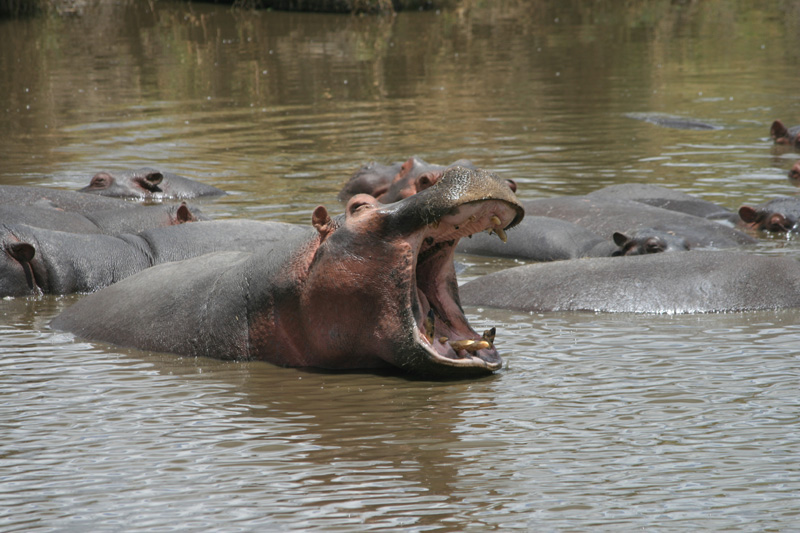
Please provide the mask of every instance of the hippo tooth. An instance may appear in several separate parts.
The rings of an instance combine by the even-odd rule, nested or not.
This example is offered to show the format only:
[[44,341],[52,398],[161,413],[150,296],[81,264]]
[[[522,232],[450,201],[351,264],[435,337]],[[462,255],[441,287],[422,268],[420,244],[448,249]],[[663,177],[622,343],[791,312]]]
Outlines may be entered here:
[[461,340],[448,342],[452,348],[457,351],[464,349],[469,350],[472,345],[476,343],[476,341],[469,339],[465,339]]
[[434,335],[435,323],[435,319],[433,309],[431,308],[428,313],[424,321],[425,334],[429,342],[432,344],[432,340]]
[[497,215],[493,215],[489,221],[497,227],[494,227],[489,230],[490,235],[493,232],[498,235],[498,236],[504,243],[507,242],[507,236],[504,230],[501,226],[501,220]]
[[448,340],[448,338],[444,336],[443,336],[439,338],[439,342],[442,344],[446,343]]
[[438,220],[435,221],[430,224],[430,225],[433,229],[437,229],[439,227],[440,221]]
[[487,330],[483,333],[482,339],[487,342],[491,344],[493,344],[495,337],[496,333],[496,329],[497,328],[493,327],[491,329]]
[[475,352],[482,349],[488,349],[491,345],[490,343],[484,340],[480,341],[476,341],[471,344],[465,348],[466,351],[471,352]]

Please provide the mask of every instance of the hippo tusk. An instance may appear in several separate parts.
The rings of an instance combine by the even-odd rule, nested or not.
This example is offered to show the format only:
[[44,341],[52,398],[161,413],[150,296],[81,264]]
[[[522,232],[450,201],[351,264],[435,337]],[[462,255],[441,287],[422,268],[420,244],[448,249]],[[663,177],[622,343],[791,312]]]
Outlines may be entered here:
[[471,346],[477,342],[470,339],[463,339],[461,340],[453,341],[449,342],[450,345],[454,350],[459,351],[463,349],[468,351]]
[[502,223],[500,219],[497,215],[493,215],[490,220],[496,227],[490,229],[489,231],[490,235],[492,232],[498,235],[498,236],[504,243],[507,242],[507,236],[504,230],[501,226]]
[[465,348],[466,351],[471,352],[475,352],[479,350],[490,348],[491,344],[484,340],[476,341],[472,344]]

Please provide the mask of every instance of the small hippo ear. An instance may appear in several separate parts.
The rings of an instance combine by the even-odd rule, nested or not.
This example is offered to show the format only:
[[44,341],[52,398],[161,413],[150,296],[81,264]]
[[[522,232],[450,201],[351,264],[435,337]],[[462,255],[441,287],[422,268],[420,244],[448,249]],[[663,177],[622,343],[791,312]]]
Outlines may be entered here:
[[756,210],[752,207],[747,205],[740,206],[738,213],[742,220],[747,223],[751,223],[755,222],[757,218],[757,214]]
[[9,255],[21,263],[28,263],[32,261],[35,255],[35,249],[33,245],[23,242],[17,242],[7,246],[6,249]]
[[113,181],[113,177],[109,174],[105,172],[101,172],[93,176],[88,187],[95,189],[104,189],[110,187]]
[[630,238],[624,234],[620,232],[615,232],[613,235],[613,240],[616,245],[622,247],[630,241]]
[[312,223],[319,233],[322,241],[332,232],[333,228],[332,220],[324,206],[320,205],[313,211],[312,218]]
[[176,212],[176,223],[179,224],[196,221],[196,219],[190,210],[185,202],[182,202],[178,208]]
[[417,177],[415,185],[416,192],[420,192],[430,187],[436,183],[441,177],[443,173],[441,171],[437,172],[426,172]]
[[772,124],[770,130],[770,134],[773,139],[777,139],[783,137],[784,137],[788,134],[788,130],[780,120],[775,120]]

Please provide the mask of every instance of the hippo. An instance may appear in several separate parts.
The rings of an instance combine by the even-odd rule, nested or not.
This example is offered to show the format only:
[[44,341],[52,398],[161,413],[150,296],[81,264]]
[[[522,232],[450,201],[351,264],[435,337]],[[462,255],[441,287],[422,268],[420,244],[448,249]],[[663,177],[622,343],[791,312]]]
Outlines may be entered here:
[[614,232],[613,237],[615,244],[620,248],[611,254],[613,256],[625,256],[682,251],[687,251],[691,249],[689,242],[683,237],[670,232],[660,231],[649,228],[640,228],[629,235],[619,232]]
[[580,225],[602,236],[611,236],[617,231],[625,234],[644,228],[648,228],[683,238],[689,248],[728,248],[755,243],[756,239],[734,228],[704,218],[628,200],[617,200],[587,196],[551,197],[550,198],[524,201],[523,204],[528,215],[554,217]]
[[654,113],[629,113],[624,116],[632,119],[639,120],[659,126],[673,129],[690,130],[721,130],[723,127],[710,122],[677,116]]
[[684,213],[717,221],[729,221],[734,224],[739,216],[734,212],[722,206],[716,204],[679,191],[651,184],[628,183],[608,186],[587,194],[586,197],[616,200],[630,200],[665,209]]
[[531,312],[578,311],[643,313],[694,313],[759,310],[800,307],[800,262],[788,257],[766,256],[734,251],[694,251],[680,254],[652,254],[621,258],[594,258],[525,265],[500,271],[474,279],[459,288],[463,305],[492,307]]
[[388,165],[384,165],[377,162],[370,162],[357,170],[344,186],[339,193],[338,198],[341,202],[345,202],[354,195],[363,193],[377,196],[384,193],[388,188],[394,178],[402,168],[404,162],[398,162]]
[[185,199],[210,196],[220,196],[226,194],[223,190],[178,175],[147,167],[134,170],[126,171],[115,174],[107,172],[100,172],[94,175],[88,185],[77,192],[90,193],[121,198],[152,199]]
[[796,148],[800,148],[800,125],[788,128],[783,124],[781,120],[775,120],[772,124],[770,130],[770,135],[776,145],[787,145]]
[[48,207],[30,206],[0,205],[0,223],[9,224],[23,224],[40,228],[76,233],[99,234],[135,233],[150,228],[193,222],[208,219],[199,209],[183,203],[179,205],[138,206],[134,209],[112,209],[81,212],[70,212]]
[[44,294],[64,294],[95,291],[154,265],[194,257],[215,251],[246,251],[276,243],[296,233],[307,233],[307,227],[277,222],[262,222],[247,220],[223,220],[154,228],[136,234],[102,235],[76,234],[33,227],[20,224],[0,224],[0,278],[0,297],[14,297]]
[[[392,203],[412,195],[433,185],[447,168],[459,166],[474,170],[474,165],[469,161],[461,159],[449,165],[445,166],[428,163],[415,156],[402,163],[396,163],[389,166],[371,163],[359,169],[347,183],[339,194],[340,201],[345,201],[352,196],[351,191],[355,191],[372,195],[382,203]],[[395,169],[398,169],[390,178],[388,173]]]
[[739,208],[739,215],[741,221],[751,228],[774,233],[798,232],[798,221],[800,217],[800,199],[793,197],[778,197],[756,206],[743,205]]
[[0,205],[29,206],[58,209],[65,211],[83,213],[107,210],[136,209],[139,205],[121,199],[92,195],[88,195],[77,192],[50,188],[8,185],[0,185]]
[[332,219],[322,205],[311,216],[314,231],[285,239],[278,245],[247,252],[218,252],[153,267],[87,296],[66,310],[51,323],[55,329],[69,331],[82,338],[155,351],[238,360],[261,360],[284,366],[344,369],[396,368],[425,377],[468,377],[488,374],[502,368],[502,360],[494,345],[494,327],[480,335],[472,329],[460,306],[453,259],[456,244],[461,237],[490,228],[501,236],[522,219],[525,211],[504,181],[489,172],[456,167],[447,170],[435,185],[397,203],[384,205],[365,193],[351,197],[342,215]]

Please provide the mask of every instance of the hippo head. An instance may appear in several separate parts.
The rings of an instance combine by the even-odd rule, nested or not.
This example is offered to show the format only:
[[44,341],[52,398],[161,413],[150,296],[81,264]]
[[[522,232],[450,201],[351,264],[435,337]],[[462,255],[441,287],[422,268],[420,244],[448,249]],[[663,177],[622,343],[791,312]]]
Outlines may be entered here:
[[796,185],[800,185],[800,161],[796,161],[791,168],[788,174],[788,179]]
[[774,233],[783,233],[796,231],[798,222],[800,218],[800,199],[789,197],[779,197],[754,207],[747,205],[741,206],[738,212],[741,220],[753,228]]
[[800,127],[787,128],[780,120],[775,120],[772,124],[770,130],[770,134],[775,144],[788,145],[796,148],[800,148]]
[[320,234],[303,285],[313,304],[314,325],[304,327],[319,336],[310,350],[317,352],[326,351],[333,358],[347,359],[348,367],[371,366],[364,361],[377,356],[386,363],[426,377],[459,377],[490,373],[501,368],[503,362],[494,346],[494,327],[480,336],[471,328],[460,304],[453,260],[454,251],[460,238],[481,231],[494,232],[505,241],[505,229],[520,223],[524,210],[504,180],[486,171],[454,167],[447,170],[433,186],[394,204],[381,204],[372,196],[361,194],[351,198],[342,217],[331,219],[322,205],[313,212],[312,223]]
[[685,239],[670,232],[661,231],[648,228],[644,228],[636,231],[629,236],[620,232],[614,232],[613,237],[615,244],[621,248],[614,252],[612,256],[640,255],[667,252],[680,251],[686,251],[690,249],[689,245]]
[[78,191],[80,192],[93,193],[107,196],[124,197],[142,197],[163,191],[158,185],[164,180],[163,172],[148,168],[143,168],[138,170],[115,176],[107,172],[99,172],[91,179],[90,184]]
[[470,161],[461,159],[450,165],[445,166],[428,163],[417,157],[411,157],[401,165],[400,169],[386,189],[379,194],[371,194],[384,204],[393,203],[418,193],[430,187],[438,181],[447,169],[457,166],[473,170],[474,166]]

